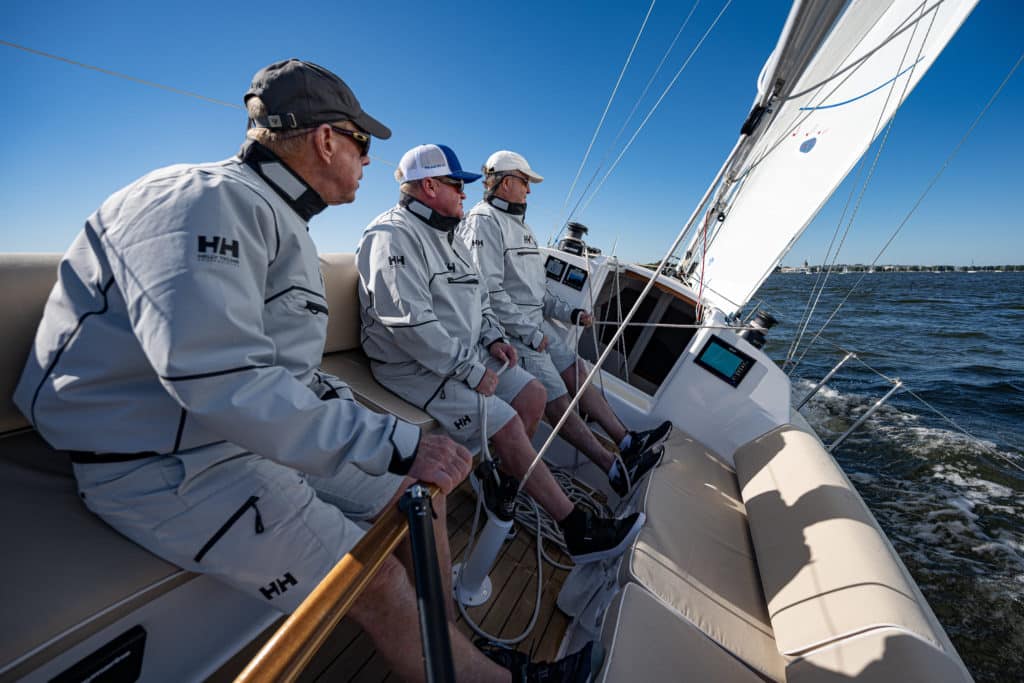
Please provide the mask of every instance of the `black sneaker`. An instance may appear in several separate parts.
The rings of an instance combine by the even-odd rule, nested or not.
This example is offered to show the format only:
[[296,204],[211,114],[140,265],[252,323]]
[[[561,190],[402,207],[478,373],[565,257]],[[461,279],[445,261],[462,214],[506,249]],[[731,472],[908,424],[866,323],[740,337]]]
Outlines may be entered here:
[[659,464],[664,454],[664,447],[659,444],[649,448],[634,456],[624,456],[616,459],[608,473],[609,482],[613,490],[621,497],[625,497],[632,489],[645,475]]
[[657,427],[653,429],[640,432],[630,431],[631,440],[629,446],[621,452],[623,458],[628,464],[634,459],[645,451],[652,448],[666,440],[670,435],[673,427],[671,421],[665,421]]
[[634,540],[645,522],[645,514],[641,512],[634,513],[622,519],[597,517],[586,511],[582,523],[571,527],[563,527],[562,530],[567,549],[575,564],[593,562],[620,555]]
[[532,663],[526,654],[483,639],[477,639],[474,643],[483,654],[496,663],[512,672],[512,683],[537,683],[550,682],[585,683],[599,670],[603,660],[603,650],[600,644],[594,641],[590,642],[577,652],[554,662],[546,662]]

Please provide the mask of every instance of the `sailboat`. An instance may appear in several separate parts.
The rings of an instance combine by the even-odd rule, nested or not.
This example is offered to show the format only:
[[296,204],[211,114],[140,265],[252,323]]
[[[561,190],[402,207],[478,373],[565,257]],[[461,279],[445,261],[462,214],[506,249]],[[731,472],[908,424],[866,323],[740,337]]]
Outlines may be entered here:
[[[762,350],[773,320],[746,310],[752,297],[920,79],[974,7],[975,0],[907,0],[848,2],[797,0],[757,82],[757,94],[739,139],[680,235],[656,268],[648,269],[584,249],[544,248],[549,290],[608,324],[592,330],[565,330],[566,339],[600,369],[585,381],[598,383],[619,415],[630,425],[652,425],[668,418],[675,426],[663,463],[623,499],[557,435],[557,425],[540,430],[536,439],[552,466],[560,467],[618,512],[643,509],[649,521],[631,548],[617,561],[577,568],[566,576],[558,604],[572,619],[558,637],[565,652],[584,640],[597,639],[605,651],[598,681],[894,681],[967,681],[970,674],[929,605],[853,485],[792,402],[791,380]],[[226,680],[239,672],[280,618],[264,604],[161,560],[116,534],[80,505],[67,457],[45,444],[6,398],[0,418],[0,519],[9,551],[2,578],[4,588],[0,680]],[[351,254],[326,254],[322,260],[331,316],[323,367],[346,380],[365,405],[430,428],[430,417],[375,384],[359,345],[354,260]],[[0,256],[0,288],[8,317],[0,382],[9,398],[55,275],[59,255],[4,256]],[[282,628],[330,629],[355,590],[332,572],[328,589],[316,591]],[[323,637],[295,640],[289,631],[272,640],[244,671],[242,680],[275,680],[280,647],[291,661],[309,662]],[[663,270],[689,235],[675,278]]]

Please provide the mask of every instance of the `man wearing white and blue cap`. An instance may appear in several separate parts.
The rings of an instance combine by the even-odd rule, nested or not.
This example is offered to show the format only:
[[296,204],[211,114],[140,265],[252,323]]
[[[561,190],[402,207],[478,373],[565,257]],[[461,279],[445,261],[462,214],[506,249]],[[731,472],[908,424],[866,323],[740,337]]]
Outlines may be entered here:
[[[453,151],[444,145],[419,145],[403,155],[395,175],[402,189],[399,203],[375,219],[364,231],[358,250],[359,290],[363,325],[362,344],[378,382],[431,414],[455,440],[473,449],[481,445],[481,438],[491,439],[501,469],[516,478],[523,478],[536,456],[529,437],[544,409],[544,387],[517,364],[518,356],[491,309],[486,284],[482,281],[467,247],[454,233],[463,214],[464,183],[478,180],[481,175],[464,171]],[[621,553],[635,537],[645,520],[637,512],[622,520],[598,518],[571,503],[543,463],[538,464],[524,487],[561,526],[569,552],[577,563],[600,560]],[[486,415],[486,434],[480,424]]]

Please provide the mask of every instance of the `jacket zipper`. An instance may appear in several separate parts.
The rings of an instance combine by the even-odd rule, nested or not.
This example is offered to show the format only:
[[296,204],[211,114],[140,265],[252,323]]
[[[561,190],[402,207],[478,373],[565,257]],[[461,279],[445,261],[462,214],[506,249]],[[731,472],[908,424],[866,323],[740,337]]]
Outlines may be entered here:
[[314,314],[322,313],[326,315],[328,314],[328,308],[320,304],[307,300],[305,308]]
[[466,279],[466,276],[456,278],[448,277],[447,280],[449,284],[458,284],[475,285],[479,284],[479,278]]
[[194,558],[195,563],[199,563],[202,559],[242,516],[250,507],[255,511],[255,534],[262,534],[264,531],[264,526],[260,512],[256,504],[260,496],[250,496],[246,502],[236,511],[231,516],[201,548]]

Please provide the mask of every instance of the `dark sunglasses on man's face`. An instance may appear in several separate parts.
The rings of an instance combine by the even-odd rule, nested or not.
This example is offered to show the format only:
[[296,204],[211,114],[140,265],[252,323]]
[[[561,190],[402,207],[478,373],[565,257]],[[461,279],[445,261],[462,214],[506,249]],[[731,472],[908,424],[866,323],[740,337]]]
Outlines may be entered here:
[[333,131],[342,135],[352,138],[359,146],[361,156],[368,156],[372,139],[371,136],[364,133],[349,130],[330,124],[328,124]]
[[456,179],[451,178],[446,176],[439,176],[435,178],[442,183],[450,186],[456,189],[457,192],[462,193],[464,188],[464,181]]

